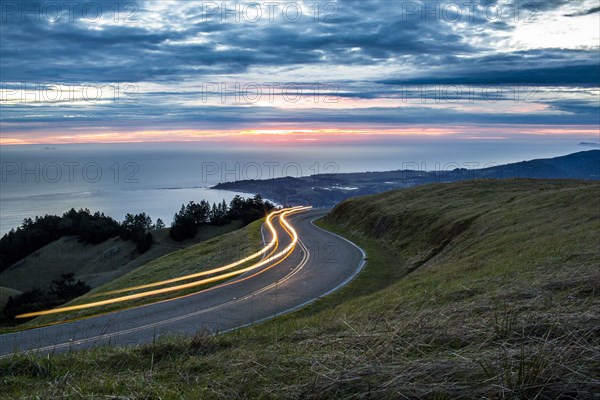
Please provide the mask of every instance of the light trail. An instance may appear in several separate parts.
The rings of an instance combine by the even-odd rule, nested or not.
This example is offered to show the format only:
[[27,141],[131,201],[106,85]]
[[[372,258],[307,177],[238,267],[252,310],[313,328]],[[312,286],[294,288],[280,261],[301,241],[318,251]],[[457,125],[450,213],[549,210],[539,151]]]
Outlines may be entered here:
[[[165,299],[150,303],[145,305],[156,304],[180,299],[214,290],[246,281],[268,271],[287,259],[292,254],[293,250],[288,252],[285,256],[273,264],[250,275],[239,279],[233,280],[195,292]],[[306,261],[308,250],[302,243],[302,242],[299,238],[297,242],[306,253],[303,261],[299,266],[294,269],[292,273],[286,276],[290,277],[296,273],[303,265]],[[280,226],[291,236],[293,235],[288,230],[286,226],[280,222]],[[232,303],[231,301],[218,306],[212,307],[203,311],[212,309]],[[51,325],[73,321],[76,319],[48,324]],[[285,278],[277,282],[279,283],[284,282],[288,279]],[[275,285],[275,283],[268,286],[269,288]],[[313,207],[305,207],[306,210]],[[46,326],[47,325],[45,325],[41,325],[37,327]],[[274,253],[275,249],[269,256]],[[255,293],[261,293],[259,291]],[[238,301],[236,300],[232,302]]]
[[289,214],[306,210],[312,207],[296,207],[283,211],[280,216],[280,221],[292,237],[292,242],[282,250],[270,258],[261,260],[261,261],[250,266],[242,269],[202,280],[165,288],[153,290],[105,300],[78,305],[65,307],[61,307],[49,310],[27,313],[15,316],[15,318],[27,318],[79,310],[117,303],[132,300],[178,291],[203,285],[232,277],[254,270],[275,260],[281,257],[288,256],[292,253],[298,241],[298,235],[294,228],[285,220],[285,216]]
[[[150,283],[116,290],[94,294],[92,297],[96,297],[127,292],[137,290],[166,285],[166,284],[173,283],[213,274],[231,269],[260,256],[278,244],[278,239],[277,234],[271,222],[272,217],[286,210],[278,210],[269,214],[265,222],[272,235],[272,239],[270,243],[258,252],[230,264],[209,270],[174,278]],[[266,257],[269,258],[275,250]]]
[[[103,334],[74,341],[66,342],[34,349],[30,349],[30,351],[41,351],[54,350],[58,348],[63,348],[90,342],[95,342],[104,339],[116,337],[175,322],[203,314],[248,299],[248,298],[262,293],[278,284],[285,282],[301,270],[307,262],[309,255],[309,251],[299,239],[297,243],[302,247],[305,254],[302,261],[287,275],[283,279],[255,291],[240,299],[234,299],[224,303],[168,319],[112,333]],[[152,304],[160,303],[191,296],[195,294],[204,292],[244,281],[264,272],[282,262],[292,253],[290,252],[282,259],[267,268],[252,275],[239,280],[224,283],[224,284],[206,289],[199,292],[185,295],[157,302]],[[0,359],[8,356],[4,355]]]

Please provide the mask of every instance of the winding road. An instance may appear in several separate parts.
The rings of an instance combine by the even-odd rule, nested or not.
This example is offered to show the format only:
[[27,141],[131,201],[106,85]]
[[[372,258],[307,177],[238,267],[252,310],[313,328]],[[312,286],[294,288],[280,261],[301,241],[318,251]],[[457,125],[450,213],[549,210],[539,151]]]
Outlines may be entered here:
[[270,243],[257,259],[253,268],[244,268],[242,274],[209,289],[187,296],[71,322],[43,327],[9,334],[0,335],[0,357],[17,352],[32,351],[50,353],[108,344],[123,346],[148,343],[163,335],[192,335],[200,331],[214,333],[221,333],[260,322],[301,308],[347,284],[362,268],[365,262],[365,254],[360,248],[343,238],[314,225],[312,221],[326,214],[327,210],[304,209],[275,213],[272,217],[272,230],[263,228],[263,236]]

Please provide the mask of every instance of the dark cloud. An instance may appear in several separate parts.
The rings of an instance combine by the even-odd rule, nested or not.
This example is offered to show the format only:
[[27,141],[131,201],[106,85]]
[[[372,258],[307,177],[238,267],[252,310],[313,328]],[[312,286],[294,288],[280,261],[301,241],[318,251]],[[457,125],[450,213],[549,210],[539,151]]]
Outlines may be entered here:
[[[557,67],[501,69],[489,69],[486,71],[474,71],[467,75],[459,73],[442,76],[425,76],[416,78],[398,79],[389,79],[381,82],[394,85],[405,84],[472,84],[483,85],[487,84],[491,85],[500,84],[522,84],[552,86],[577,86],[600,87],[600,65],[596,64],[586,64],[584,65],[566,65]],[[513,57],[505,57],[509,59]]]
[[[1,28],[2,44],[0,65],[4,81],[39,81],[82,82],[92,78],[99,81],[137,81],[183,79],[192,76],[243,73],[251,67],[280,67],[308,65],[353,65],[362,66],[398,60],[403,63],[434,68],[441,63],[451,62],[464,70],[477,69],[485,60],[470,58],[466,63],[464,55],[475,55],[486,48],[474,47],[469,40],[475,33],[482,42],[490,32],[512,29],[505,21],[492,21],[477,15],[468,20],[471,27],[485,27],[474,32],[443,21],[439,15],[436,21],[429,20],[407,6],[419,3],[381,1],[359,2],[337,2],[334,18],[326,19],[324,9],[316,22],[313,15],[305,16],[301,23],[277,20],[273,23],[235,23],[233,15],[223,23],[221,15],[208,14],[205,7],[191,6],[182,12],[167,9],[161,16],[167,27],[155,30],[138,23],[122,23],[98,27],[84,18],[85,1],[72,13],[76,18],[72,21],[66,14],[56,23],[49,23],[46,16],[36,23],[34,16],[28,15],[24,23],[18,15],[11,15]],[[37,10],[43,15],[47,4],[57,3],[46,1],[25,2],[25,9]],[[132,2],[138,6],[136,17],[141,21],[147,13],[143,7],[154,2]],[[107,0],[98,2],[104,12],[114,13],[116,3]],[[203,34],[204,41],[199,44],[193,39]],[[496,1],[486,1],[483,5],[494,5]],[[440,2],[429,2],[424,9]],[[171,24],[177,24],[177,29],[169,28]]]
[[596,7],[586,10],[585,10],[578,12],[569,14],[565,14],[565,16],[569,17],[573,17],[589,15],[593,14],[598,13],[600,12],[600,7]]
[[[260,23],[237,22],[207,11],[206,6],[178,1],[148,24],[142,23],[151,17],[150,8],[160,3],[152,1],[116,2],[112,0],[78,3],[72,16],[65,7],[59,18],[53,18],[52,4],[63,3],[47,0],[3,1],[0,29],[0,82],[74,83],[150,82],[176,86],[181,83],[210,82],[226,77],[234,79],[248,72],[286,71],[288,78],[303,67],[313,67],[320,75],[298,77],[298,81],[340,82],[339,97],[349,99],[400,99],[403,95],[397,86],[416,84],[500,85],[515,84],[592,88],[600,86],[598,49],[561,49],[495,50],[493,41],[507,36],[515,26],[512,18],[492,19],[478,12],[474,15],[438,14],[433,20],[412,6],[436,8],[437,1],[416,2],[376,0],[368,1],[340,1],[330,10],[322,9],[318,17],[307,15],[299,22],[285,21],[279,13],[272,24],[264,18]],[[274,107],[198,106],[181,105],[198,97],[197,87],[187,91],[165,90],[142,94],[139,105],[94,105],[83,108],[70,104],[32,107],[24,104],[2,105],[2,122],[22,124],[9,129],[43,129],[44,123],[80,128],[99,126],[122,127],[204,128],[249,127],[258,123],[356,123],[391,124],[414,123],[525,123],[597,124],[598,110],[586,103],[577,103],[571,99],[548,102],[551,113],[529,114],[489,112],[472,113],[467,110],[434,109],[427,106],[392,108],[282,110]],[[563,0],[548,2],[524,2],[515,0],[511,6],[539,14],[582,3]],[[108,24],[89,21],[94,17],[81,12],[91,2],[97,4],[112,22]],[[357,73],[356,81],[344,82],[336,71],[355,66]],[[380,68],[378,78],[371,82],[359,73],[372,67]],[[568,16],[586,15],[598,12],[598,7],[581,11]],[[483,7],[503,5],[495,0],[479,1]],[[133,20],[125,20],[129,11],[134,11]],[[128,4],[136,5],[133,9],[123,9]],[[460,23],[448,22],[460,16]],[[315,1],[306,1],[306,6],[315,5]],[[115,3],[120,9],[115,17]],[[475,100],[486,101],[478,95]]]
[[[21,13],[10,14],[0,28],[2,43],[0,66],[4,81],[83,81],[91,76],[100,81],[133,81],[174,79],[191,75],[243,73],[251,67],[273,67],[307,65],[367,65],[409,56],[421,61],[430,56],[445,54],[474,54],[479,50],[468,43],[469,32],[450,29],[444,24],[403,18],[403,8],[390,2],[375,1],[371,2],[340,2],[333,18],[327,19],[323,9],[318,20],[314,15],[305,15],[301,22],[295,23],[280,18],[273,23],[236,23],[232,15],[224,23],[219,16],[206,17],[206,10],[194,6],[180,13],[166,11],[161,17],[166,26],[157,30],[139,23],[121,23],[106,25],[92,23],[81,15],[85,2],[67,16],[67,9],[56,23],[49,23],[44,6],[54,2],[28,2],[42,17],[27,14],[24,22]],[[115,5],[105,1],[99,3],[104,11],[114,12]],[[146,13],[141,6],[138,13],[141,22]],[[199,44],[194,39],[202,35],[205,40]],[[169,27],[177,22],[177,29]]]

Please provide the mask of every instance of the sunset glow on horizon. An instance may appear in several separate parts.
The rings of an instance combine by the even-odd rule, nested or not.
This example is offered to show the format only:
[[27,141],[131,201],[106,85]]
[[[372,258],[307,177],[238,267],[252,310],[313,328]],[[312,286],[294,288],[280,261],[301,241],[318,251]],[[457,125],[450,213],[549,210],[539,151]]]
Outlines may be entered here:
[[[56,15],[46,15],[53,2],[27,0],[29,9],[3,8],[0,97],[0,145],[190,141],[216,141],[309,142],[377,140],[385,136],[399,138],[518,139],[536,137],[596,140],[600,129],[599,99],[600,95],[600,13],[594,0],[535,4],[535,8],[522,6],[517,14],[512,0],[485,1],[468,9],[437,2],[400,2],[286,1],[256,15],[247,12],[261,10],[262,3],[187,1],[183,2],[139,1],[130,16],[124,3],[97,3],[100,15],[87,16],[82,5],[57,9]],[[296,10],[294,19],[287,13],[291,7]],[[116,14],[115,5],[126,8]]]
[[0,145],[67,144],[173,142],[252,142],[280,144],[300,141],[307,142],[347,142],[410,139],[434,139],[487,140],[499,140],[522,139],[540,137],[565,139],[572,138],[586,138],[595,139],[598,132],[596,128],[587,126],[521,126],[517,128],[508,126],[484,127],[471,127],[459,126],[446,128],[438,127],[408,127],[404,129],[363,129],[357,130],[345,129],[264,129],[233,131],[204,131],[198,130],[121,132],[78,134],[47,134],[42,141],[5,137],[0,137]]

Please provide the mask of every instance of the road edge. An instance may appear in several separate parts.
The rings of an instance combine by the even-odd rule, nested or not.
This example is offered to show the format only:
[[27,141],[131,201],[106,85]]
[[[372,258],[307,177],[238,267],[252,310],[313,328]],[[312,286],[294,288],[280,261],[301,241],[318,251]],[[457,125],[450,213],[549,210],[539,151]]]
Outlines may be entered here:
[[314,224],[314,221],[323,217],[322,216],[313,218],[310,222],[314,227],[337,237],[347,242],[356,248],[361,252],[362,259],[351,275],[338,285],[325,293],[307,301],[301,304],[275,314],[250,323],[215,333],[219,335],[232,332],[243,328],[247,328],[294,312],[311,304],[329,295],[347,285],[363,270],[367,262],[367,254],[361,247],[348,239],[342,236],[325,229]]

